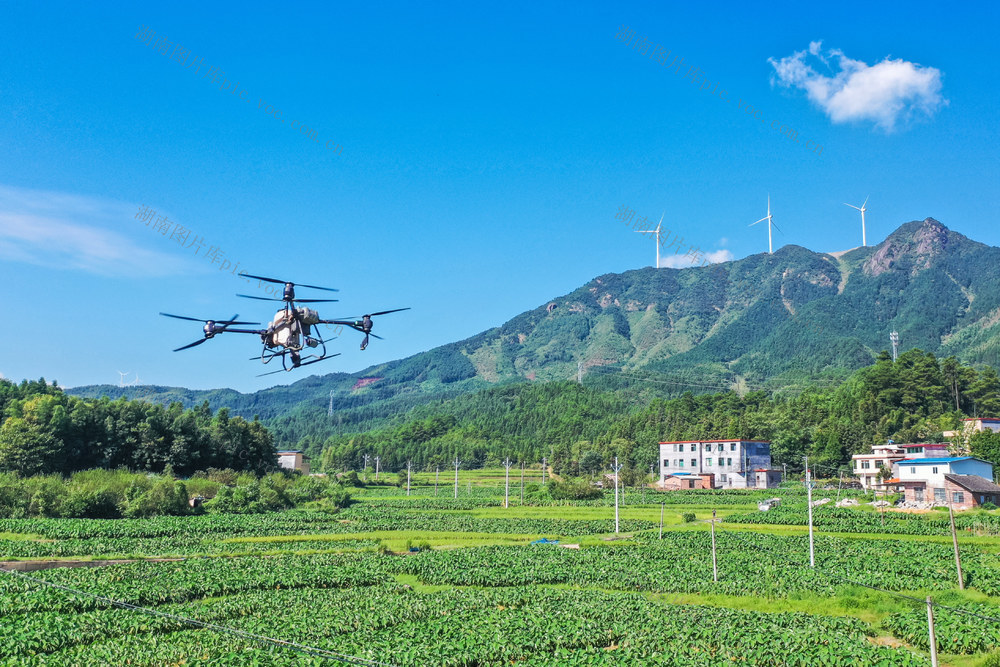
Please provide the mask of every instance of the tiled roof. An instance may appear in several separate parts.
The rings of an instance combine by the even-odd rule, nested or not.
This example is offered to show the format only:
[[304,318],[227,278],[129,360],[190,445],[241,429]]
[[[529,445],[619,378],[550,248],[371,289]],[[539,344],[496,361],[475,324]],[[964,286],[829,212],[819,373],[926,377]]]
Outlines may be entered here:
[[968,475],[946,474],[945,479],[954,483],[974,493],[988,493],[993,494],[1000,493],[1000,486],[985,478],[975,475]]

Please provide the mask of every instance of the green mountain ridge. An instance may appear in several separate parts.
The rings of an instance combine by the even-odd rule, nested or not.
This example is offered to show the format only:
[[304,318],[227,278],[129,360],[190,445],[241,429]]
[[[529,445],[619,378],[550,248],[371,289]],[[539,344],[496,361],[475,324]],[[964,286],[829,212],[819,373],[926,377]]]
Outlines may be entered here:
[[[74,388],[67,391],[78,396],[136,396],[139,391],[156,403],[179,399],[187,407],[208,399],[211,408],[225,407],[248,418],[258,415],[274,430],[279,443],[295,443],[303,436],[357,432],[391,423],[412,407],[508,383],[575,379],[580,370],[588,382],[597,381],[612,389],[645,377],[697,392],[730,388],[782,390],[840,382],[853,371],[873,362],[878,352],[889,347],[888,333],[898,331],[902,349],[917,347],[940,356],[954,355],[964,362],[996,365],[1000,357],[1000,249],[970,240],[932,218],[905,223],[878,245],[836,253],[817,253],[796,245],[716,265],[679,269],[647,268],[601,275],[574,290],[467,339],[351,374],[339,373],[304,378],[293,384],[244,395],[228,389],[200,391],[177,388],[120,388],[107,385]],[[359,378],[381,378],[355,390]],[[332,390],[335,413],[327,417],[327,405]]]

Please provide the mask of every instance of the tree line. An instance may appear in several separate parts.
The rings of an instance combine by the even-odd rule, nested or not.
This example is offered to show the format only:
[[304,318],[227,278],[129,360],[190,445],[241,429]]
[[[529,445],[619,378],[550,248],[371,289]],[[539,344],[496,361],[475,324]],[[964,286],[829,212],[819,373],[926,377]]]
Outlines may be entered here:
[[[332,436],[323,441],[312,438],[300,441],[300,447],[317,458],[320,470],[360,470],[366,454],[379,457],[382,470],[400,470],[410,461],[419,469],[448,468],[457,457],[464,469],[498,465],[507,457],[515,461],[540,462],[544,456],[558,474],[580,475],[605,470],[616,456],[625,466],[623,477],[642,475],[657,461],[659,441],[738,438],[771,441],[773,465],[787,464],[790,471],[801,470],[804,456],[829,471],[844,469],[852,454],[869,451],[871,446],[892,439],[898,442],[943,441],[942,431],[959,428],[965,416],[1000,416],[1000,378],[994,368],[965,366],[952,356],[940,361],[932,354],[915,349],[902,353],[895,362],[884,350],[871,366],[860,369],[837,387],[807,389],[795,396],[772,395],[765,392],[696,394],[689,392],[675,399],[656,398],[638,405],[630,395],[602,390],[572,382],[529,383],[504,386],[432,404],[415,407],[396,425],[357,434]],[[972,453],[994,461],[1000,451],[986,435],[972,439]]]
[[51,473],[66,474],[93,468],[125,468],[135,471],[162,472],[168,467],[181,476],[212,468],[263,473],[276,468],[276,451],[273,436],[256,418],[252,421],[230,416],[227,408],[221,408],[213,414],[207,402],[186,411],[180,403],[173,403],[168,407],[136,400],[83,399],[67,395],[55,383],[49,384],[43,379],[16,384],[0,378],[0,471],[14,472],[24,476]]

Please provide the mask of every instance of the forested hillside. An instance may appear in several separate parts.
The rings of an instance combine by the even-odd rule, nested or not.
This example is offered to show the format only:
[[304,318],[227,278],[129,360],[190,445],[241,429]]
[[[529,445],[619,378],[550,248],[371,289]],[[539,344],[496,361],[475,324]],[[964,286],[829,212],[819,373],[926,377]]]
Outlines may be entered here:
[[44,473],[67,473],[94,468],[127,468],[138,471],[161,472],[169,465],[178,475],[214,468],[263,472],[276,467],[276,451],[271,433],[258,421],[247,421],[240,417],[230,417],[228,409],[222,407],[213,415],[206,403],[186,411],[178,401],[167,407],[142,401],[76,398],[43,380],[16,385],[0,378],[0,472],[14,472],[24,475]]
[[955,428],[966,415],[1000,415],[1000,379],[993,367],[974,368],[960,364],[953,356],[940,361],[932,354],[916,349],[901,354],[895,363],[884,351],[872,365],[858,371],[839,387],[805,390],[794,396],[769,395],[763,391],[702,394],[688,392],[678,398],[639,402],[632,396],[569,382],[510,385],[411,409],[403,424],[362,434],[335,436],[322,441],[306,438],[300,444],[327,469],[360,469],[364,453],[380,457],[382,469],[401,469],[410,461],[420,468],[448,467],[457,455],[464,468],[498,464],[504,457],[536,463],[546,456],[558,471],[577,473],[592,467],[604,468],[616,455],[632,469],[646,470],[657,458],[656,444],[662,440],[741,438],[771,440],[775,464],[787,464],[790,470],[800,470],[805,455],[827,470],[836,470],[855,454],[887,440],[916,442],[942,439],[941,431]]
[[[258,414],[282,445],[400,425],[407,410],[506,384],[571,380],[581,371],[587,385],[629,391],[659,382],[664,398],[685,390],[702,393],[728,389],[778,391],[789,397],[808,389],[840,385],[853,371],[871,364],[888,343],[888,332],[898,331],[903,349],[916,347],[943,357],[952,355],[965,364],[1000,364],[1000,250],[971,240],[930,218],[904,224],[880,244],[835,254],[817,253],[795,245],[717,265],[680,269],[646,269],[602,275],[566,295],[555,298],[476,336],[356,373],[309,376],[293,384],[246,395],[229,390],[195,391],[164,387],[81,387],[69,391],[79,396],[124,395],[166,404],[178,399],[190,408],[208,399],[211,408],[226,407],[248,419]],[[327,416],[330,392],[335,414]]]

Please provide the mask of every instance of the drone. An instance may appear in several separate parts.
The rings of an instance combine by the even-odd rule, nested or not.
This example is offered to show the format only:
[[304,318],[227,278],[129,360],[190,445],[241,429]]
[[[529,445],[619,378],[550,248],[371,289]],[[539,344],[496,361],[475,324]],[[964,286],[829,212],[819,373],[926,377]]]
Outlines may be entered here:
[[[282,368],[258,375],[260,377],[313,364],[339,355],[339,353],[327,354],[326,341],[318,329],[319,324],[333,324],[347,326],[365,335],[359,347],[362,351],[366,349],[371,337],[382,339],[372,332],[373,322],[371,318],[410,309],[401,308],[364,314],[361,318],[322,319],[317,311],[297,304],[337,302],[337,299],[326,299],[296,298],[294,282],[242,273],[242,277],[283,285],[282,299],[239,294],[238,297],[266,301],[280,302],[284,304],[265,329],[233,328],[243,326],[260,325],[260,322],[239,321],[237,313],[227,320],[202,319],[165,313],[159,315],[172,318],[203,323],[203,338],[175,349],[175,352],[195,347],[223,333],[238,333],[259,335],[263,346],[259,359],[266,365],[276,358],[281,358]],[[320,286],[299,284],[298,287],[335,292],[340,290]],[[302,355],[307,348],[316,352]]]

